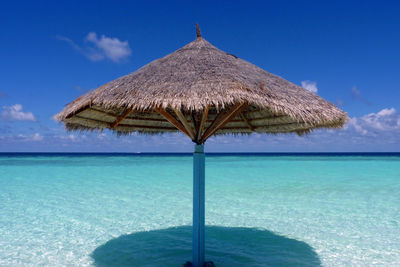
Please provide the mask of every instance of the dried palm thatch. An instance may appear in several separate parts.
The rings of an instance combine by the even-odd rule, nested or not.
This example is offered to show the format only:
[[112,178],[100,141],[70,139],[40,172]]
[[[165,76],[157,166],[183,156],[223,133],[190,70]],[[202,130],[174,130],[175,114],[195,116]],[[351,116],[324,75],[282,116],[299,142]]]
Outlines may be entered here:
[[179,49],[173,53],[152,62],[132,73],[110,82],[80,97],[66,106],[64,110],[54,117],[58,120],[64,122],[68,130],[96,130],[111,129],[120,134],[128,134],[133,132],[148,133],[152,134],[156,133],[182,131],[198,144],[204,143],[210,136],[229,133],[248,134],[253,132],[266,133],[282,133],[295,132],[299,134],[307,133],[316,128],[341,128],[348,119],[347,114],[320,97],[282,78],[267,72],[248,62],[218,49],[201,37],[198,27],[196,40]]

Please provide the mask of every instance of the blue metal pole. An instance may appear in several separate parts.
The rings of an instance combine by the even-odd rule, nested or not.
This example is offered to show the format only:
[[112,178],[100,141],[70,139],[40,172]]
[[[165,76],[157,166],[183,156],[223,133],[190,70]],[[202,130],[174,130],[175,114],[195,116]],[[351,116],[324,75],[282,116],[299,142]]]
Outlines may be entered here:
[[204,267],[205,252],[204,237],[205,213],[205,165],[204,144],[198,145],[196,143],[193,158],[193,225],[193,267]]

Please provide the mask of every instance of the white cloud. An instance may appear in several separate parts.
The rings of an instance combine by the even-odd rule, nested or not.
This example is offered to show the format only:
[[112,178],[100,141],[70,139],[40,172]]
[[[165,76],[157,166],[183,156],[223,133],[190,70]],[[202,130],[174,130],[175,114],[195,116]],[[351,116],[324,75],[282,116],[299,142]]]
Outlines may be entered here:
[[76,142],[80,139],[75,135],[71,134],[67,135],[54,135],[53,138],[62,140],[65,141],[69,141]]
[[2,139],[8,139],[9,141],[13,141],[30,142],[34,141],[35,142],[41,141],[45,138],[39,133],[35,133],[31,135],[19,134],[13,137],[14,136],[2,136]]
[[4,106],[2,107],[1,120],[4,121],[11,121],[15,120],[24,121],[36,121],[36,119],[32,112],[24,112],[23,109],[22,105],[18,104],[14,104],[16,105],[8,106]]
[[365,135],[369,132],[365,129],[360,125],[359,126],[358,119],[356,118],[351,118],[347,125],[345,126],[345,130],[348,130],[350,126],[351,127],[354,128],[355,131],[362,134],[363,135]]
[[371,113],[361,117],[357,118],[352,118],[349,123],[349,127],[353,127],[356,131],[364,135],[371,133],[373,134],[377,132],[389,132],[387,131],[394,132],[400,134],[400,116],[394,108],[387,108],[382,110],[377,113]]
[[[391,108],[389,109],[384,109],[377,113],[378,116],[388,116],[395,115],[396,113],[396,112],[395,108]],[[373,114],[372,112],[371,114]]]
[[32,137],[32,140],[35,141],[42,141],[44,139],[43,136],[42,137],[39,133],[35,133]]
[[84,55],[88,58],[93,61],[99,61],[103,60],[107,58],[115,62],[119,62],[124,59],[131,55],[131,50],[128,41],[122,41],[117,38],[113,38],[102,35],[99,38],[95,32],[91,32],[86,36],[85,40],[86,46],[80,46],[67,37],[61,36],[57,36],[57,39],[67,42],[72,47]]
[[71,134],[67,136],[67,140],[68,139],[72,141],[76,141],[77,139],[78,138],[74,135]]
[[99,140],[103,140],[107,138],[107,137],[106,133],[102,132],[104,133],[99,133],[97,136],[97,137]]
[[319,91],[318,90],[316,82],[307,80],[303,81],[301,81],[301,86],[307,90],[315,94]]
[[129,46],[128,41],[121,41],[117,38],[110,38],[103,35],[98,39],[96,32],[91,32],[87,35],[86,39],[88,42],[92,42],[99,50],[100,53],[95,53],[100,59],[102,55],[110,59],[115,62],[119,62],[122,59],[127,57],[131,54],[131,50]]

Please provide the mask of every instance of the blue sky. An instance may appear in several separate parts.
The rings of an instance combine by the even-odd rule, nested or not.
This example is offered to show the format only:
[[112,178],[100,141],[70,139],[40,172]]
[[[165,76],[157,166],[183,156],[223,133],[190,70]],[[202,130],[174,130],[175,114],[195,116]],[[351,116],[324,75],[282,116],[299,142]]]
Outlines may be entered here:
[[27,151],[60,152],[68,151],[101,152],[192,151],[192,143],[179,133],[160,136],[133,136],[117,138],[109,130],[102,133],[67,133],[62,126],[52,119],[66,104],[82,94],[107,82],[134,71],[144,65],[173,51],[195,39],[195,22],[199,23],[204,37],[218,48],[234,54],[268,71],[315,92],[347,112],[352,119],[343,130],[319,130],[307,136],[285,135],[255,135],[237,137],[227,136],[211,138],[206,146],[206,151],[274,152],[321,151],[400,151],[400,4],[395,1],[139,1],[0,1],[1,42],[0,47],[0,151]]

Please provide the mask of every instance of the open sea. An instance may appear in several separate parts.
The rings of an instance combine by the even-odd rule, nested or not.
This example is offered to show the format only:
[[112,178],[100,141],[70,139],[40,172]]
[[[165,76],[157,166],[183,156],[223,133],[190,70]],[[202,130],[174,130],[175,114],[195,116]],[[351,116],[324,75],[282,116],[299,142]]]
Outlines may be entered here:
[[[400,153],[384,154],[206,154],[206,260],[211,260],[219,266],[400,266]],[[180,266],[191,259],[192,180],[192,154],[4,154],[0,155],[0,266]]]

